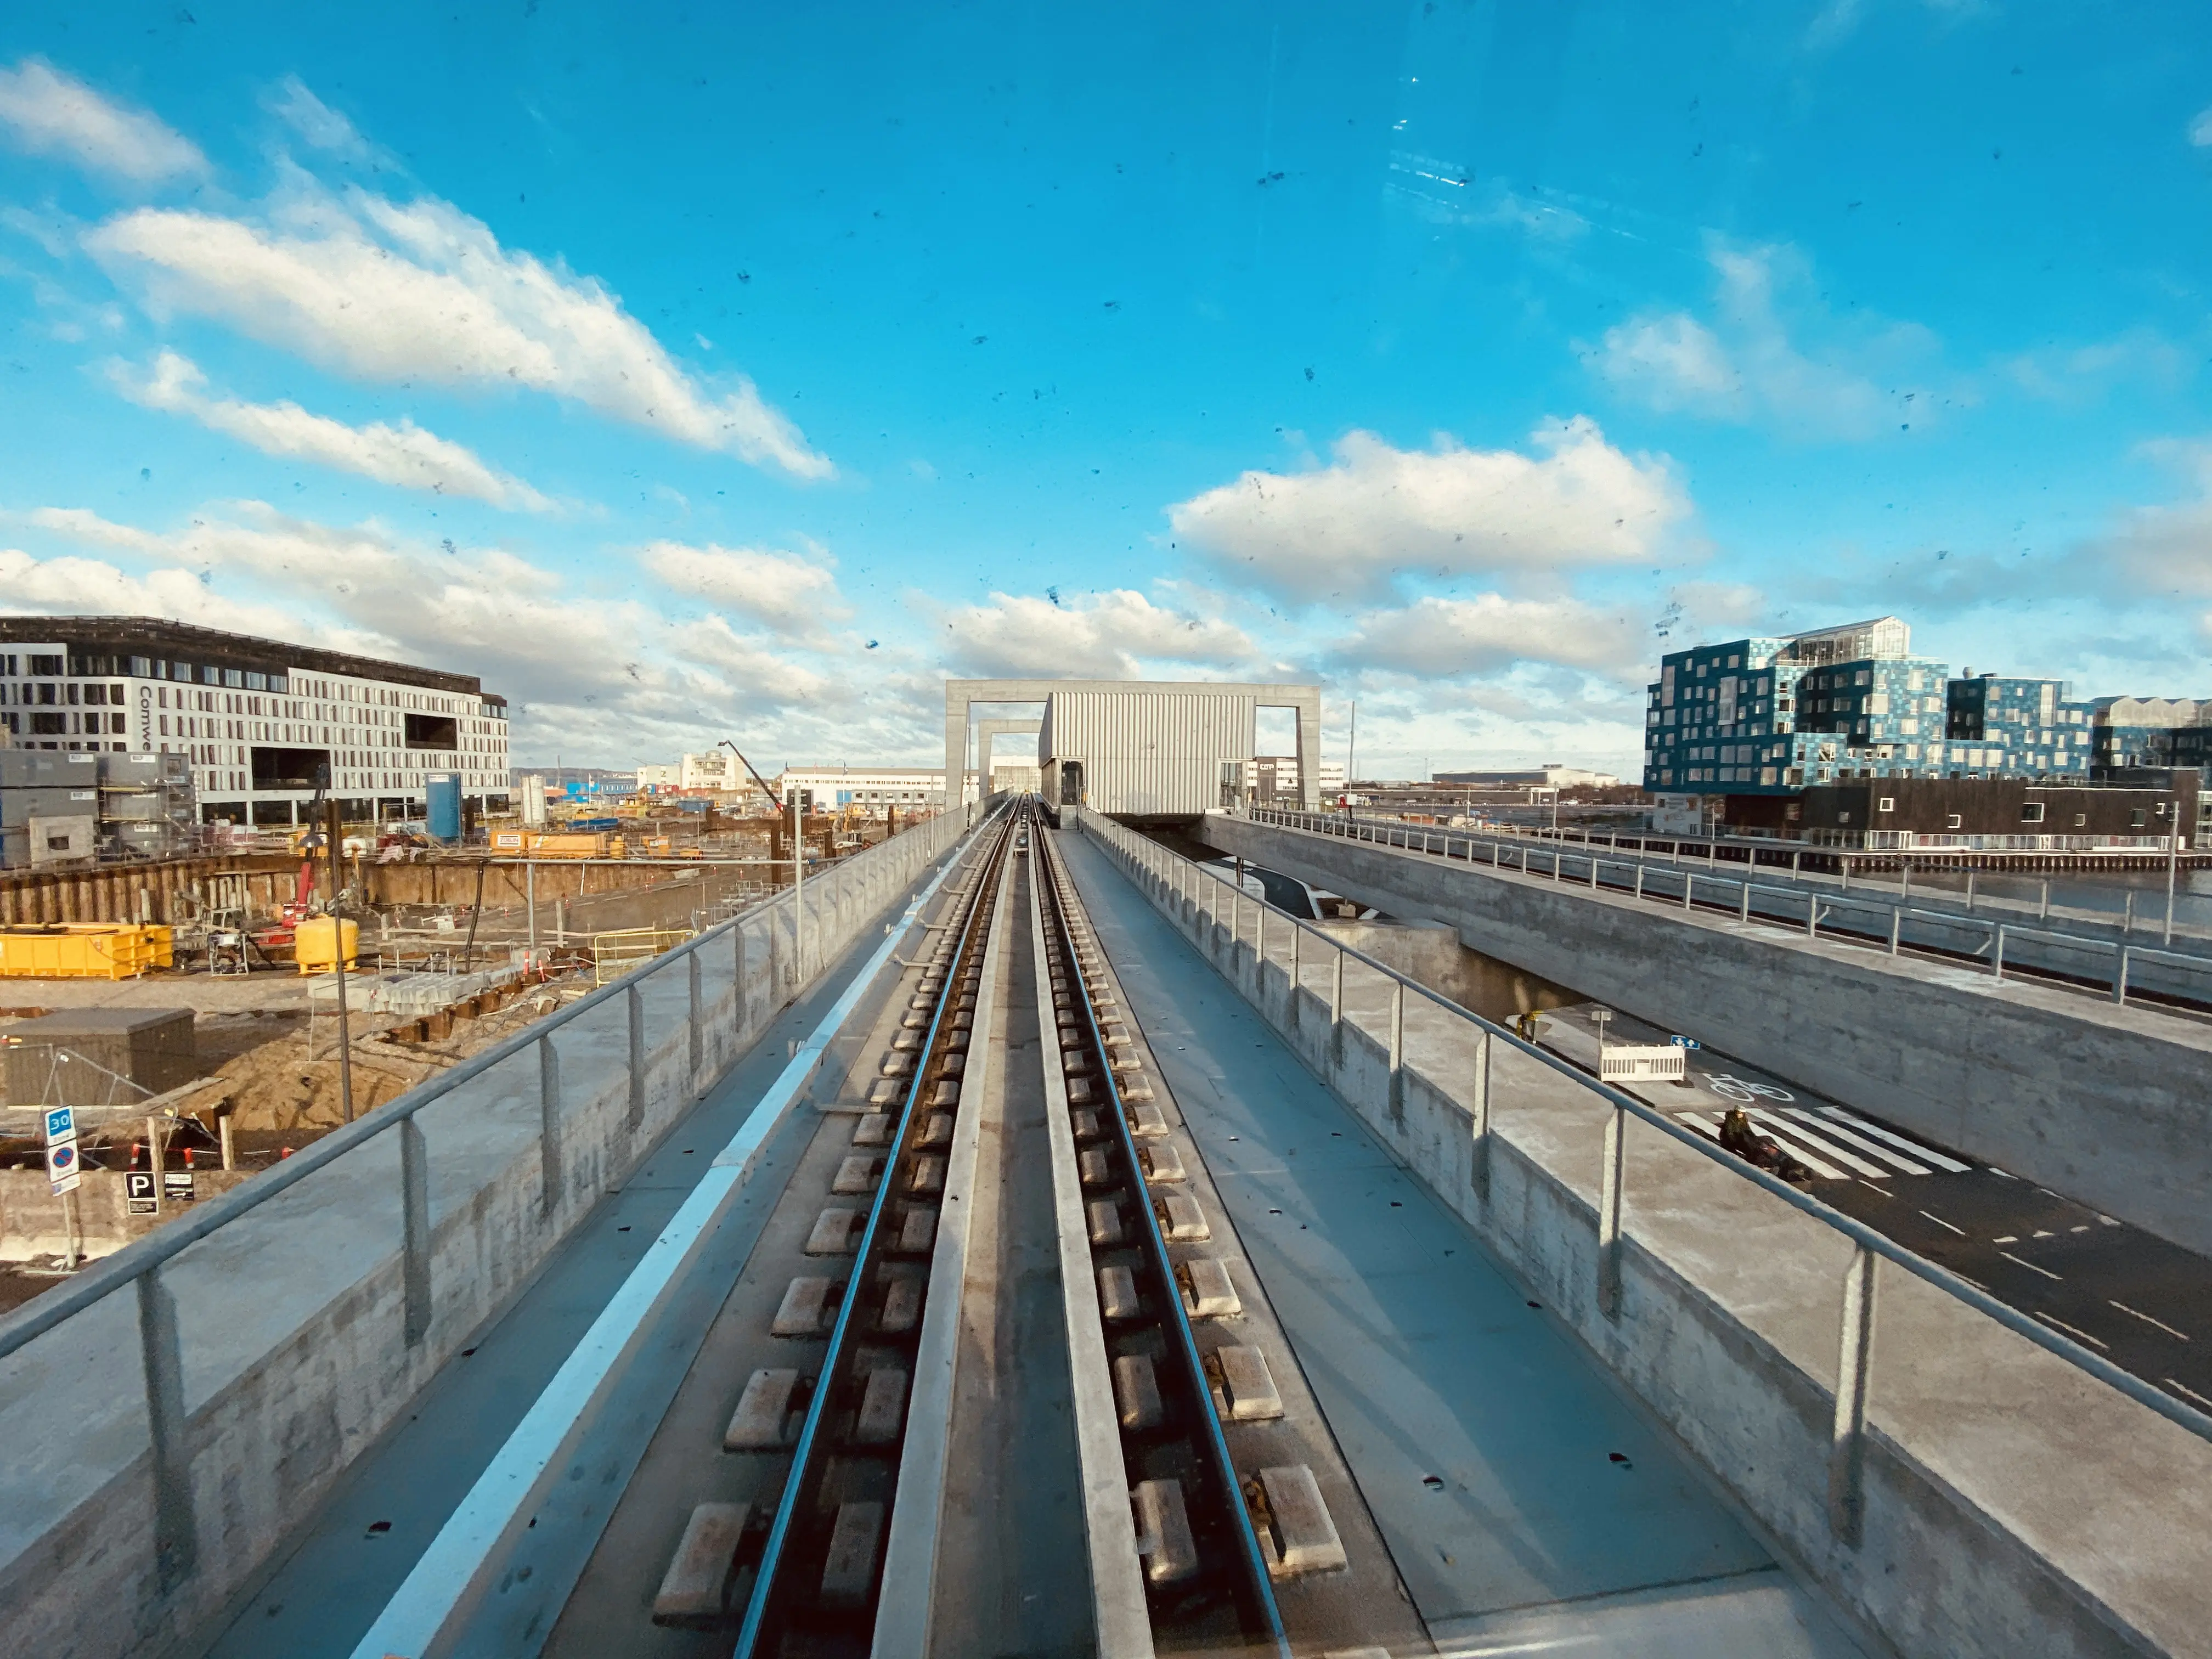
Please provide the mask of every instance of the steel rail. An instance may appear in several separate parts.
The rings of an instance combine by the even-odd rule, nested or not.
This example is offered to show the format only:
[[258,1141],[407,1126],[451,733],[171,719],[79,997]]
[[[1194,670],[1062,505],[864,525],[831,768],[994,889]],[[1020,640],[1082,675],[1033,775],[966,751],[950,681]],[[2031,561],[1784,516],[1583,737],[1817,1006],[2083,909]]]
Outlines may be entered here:
[[[994,890],[1014,831],[1011,816],[999,827],[999,839],[976,871],[949,967],[920,1053],[924,1057],[908,1076],[884,1169],[872,1200],[848,1277],[779,1500],[766,1534],[734,1651],[737,1659],[750,1659],[757,1653],[781,1585],[780,1576],[798,1514],[825,1447],[823,1424],[839,1376],[850,1358],[848,1349],[871,1260],[894,1188],[902,1149],[907,1149],[912,1122],[948,1011],[957,999],[970,951],[981,948],[980,931],[995,896]],[[970,1036],[970,1053],[979,1039]]]
[[1084,1013],[1085,1026],[1106,1086],[1118,1144],[1136,1185],[1145,1247],[1167,1292],[1168,1323],[1177,1353],[1187,1368],[1202,1429],[1202,1447],[1210,1456],[1230,1510],[1248,1595],[1266,1637],[1280,1659],[1291,1659],[1291,1649],[1267,1565],[1212,1395],[1200,1354],[1177,1287],[1173,1262],[1152,1207],[1127,1115],[1068,918],[1075,891],[1054,849],[1047,848],[1051,871],[1051,912]]
[[[1407,993],[1426,1000],[1562,1076],[1711,1162],[1717,1164],[2053,1355],[2071,1364],[2178,1426],[2212,1442],[2212,1416],[2177,1400],[1876,1231],[1731,1154],[1642,1101],[1590,1076],[1559,1057],[1289,913],[1277,910],[1299,929],[1403,987]],[[1240,891],[1212,870],[1153,842],[1146,842],[1159,856],[1184,863],[1222,888]],[[1080,810],[1086,834],[1103,820],[1086,809]],[[1103,835],[1127,863],[1136,865],[1135,855]],[[1117,835],[1133,835],[1119,825],[1109,825]]]

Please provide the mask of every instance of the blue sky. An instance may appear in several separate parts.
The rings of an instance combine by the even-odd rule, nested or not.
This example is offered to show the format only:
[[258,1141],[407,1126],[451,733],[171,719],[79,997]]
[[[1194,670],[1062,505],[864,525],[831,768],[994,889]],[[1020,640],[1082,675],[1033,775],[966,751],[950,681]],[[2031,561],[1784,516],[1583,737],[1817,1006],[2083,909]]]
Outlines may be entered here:
[[1357,698],[1362,773],[1556,760],[1632,769],[1656,654],[1705,638],[1899,612],[1923,653],[1978,668],[2071,676],[2080,694],[2212,695],[2212,35],[2190,8],[1838,0],[1692,7],[1500,4],[613,9],[549,0],[368,12],[187,3],[11,7],[0,70],[0,606],[155,612],[471,670],[515,702],[517,758],[623,764],[732,737],[765,759],[929,760],[945,672],[1324,679],[1334,756]]

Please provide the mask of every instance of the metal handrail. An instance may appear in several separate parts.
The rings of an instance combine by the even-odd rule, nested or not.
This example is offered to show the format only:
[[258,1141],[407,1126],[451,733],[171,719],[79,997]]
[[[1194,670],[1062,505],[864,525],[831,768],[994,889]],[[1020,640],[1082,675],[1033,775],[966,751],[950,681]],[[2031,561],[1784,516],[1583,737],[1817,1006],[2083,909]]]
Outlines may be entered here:
[[[1648,1104],[1586,1074],[1571,1064],[1295,915],[1267,905],[1302,931],[1326,940],[1339,951],[1565,1077],[1583,1089],[1768,1193],[2054,1355],[2067,1361],[2198,1437],[2212,1442],[2212,1417],[2164,1393],[1864,1224],[1728,1153]],[[1207,867],[1148,841],[1146,845],[1160,858],[1176,860],[1242,897],[1243,890]],[[1111,833],[1100,837],[1109,844],[1134,834],[1082,808],[1086,833],[1100,826]],[[1126,846],[1115,848],[1133,866],[1138,859]]]
[[[785,907],[788,889],[711,927],[657,958],[645,973],[603,985],[556,1012],[418,1085],[216,1198],[198,1204],[190,1216],[161,1226],[5,1316],[0,1316],[0,1359],[4,1359],[84,1310],[174,1258],[187,1248],[422,1111],[459,1088],[666,969],[758,917]],[[844,882],[866,854],[842,861],[830,880],[834,888]]]
[[[2104,939],[1967,910],[1954,911],[1915,906],[1905,896],[1895,900],[1862,895],[1847,889],[1787,886],[1753,880],[1749,865],[1741,875],[1712,869],[1698,870],[1680,858],[1666,862],[1616,854],[1609,860],[1596,843],[1586,841],[1581,852],[1573,852],[1563,838],[1549,845],[1555,874],[1571,857],[1599,869],[1610,861],[1614,866],[1672,873],[1692,884],[1698,880],[1723,884],[1725,888],[1813,900],[1826,907],[1849,906],[1865,910],[1888,910],[1900,918],[1918,917],[1931,924],[1964,924],[1989,929],[1992,941],[2002,934],[2043,939],[2066,948],[2112,955],[2117,973],[2122,961],[2154,961],[2185,972],[2212,974],[2212,956],[2143,943],[2128,936]],[[1247,807],[1239,814],[1255,823],[1410,851],[1412,831],[1390,821]],[[1445,830],[1429,832],[1444,838],[1443,857],[1449,860],[1455,835],[1471,850],[1492,833]],[[2124,998],[2124,978],[2114,993],[2116,1000]],[[1362,836],[1356,833],[1362,827],[1383,833]],[[2157,1012],[2178,1012],[2153,1003]]]

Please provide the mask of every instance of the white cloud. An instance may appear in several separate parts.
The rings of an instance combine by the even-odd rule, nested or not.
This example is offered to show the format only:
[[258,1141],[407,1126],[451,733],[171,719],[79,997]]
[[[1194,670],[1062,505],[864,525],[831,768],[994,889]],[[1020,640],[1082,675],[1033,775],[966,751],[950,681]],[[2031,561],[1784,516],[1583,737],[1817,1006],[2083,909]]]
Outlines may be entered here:
[[[1792,249],[1777,245],[1740,250],[1714,237],[1706,247],[1717,290],[1711,325],[1683,311],[1644,313],[1610,329],[1584,358],[1612,384],[1656,410],[1738,422],[1767,420],[1808,436],[1858,439],[1935,418],[1937,398],[1908,378],[1912,365],[1934,355],[1934,337],[1917,325],[1893,323],[1835,325],[1816,302],[1802,298],[1812,284],[1806,262]],[[1793,311],[1815,331],[1835,335],[1830,344],[1809,351],[1798,344],[1780,314],[1780,297],[1793,295]],[[1869,371],[1884,369],[1887,390]]]
[[2212,147],[2212,107],[2208,107],[2197,114],[2189,125],[2188,137],[2191,145],[2200,148]]
[[110,376],[124,396],[143,406],[185,415],[271,455],[307,460],[398,487],[480,500],[497,507],[547,512],[554,503],[526,483],[491,467],[469,449],[402,419],[396,426],[380,422],[358,427],[310,413],[295,403],[256,404],[204,395],[205,377],[195,364],[173,351],[163,350],[143,375],[119,362],[110,366]]
[[962,607],[946,615],[947,655],[974,672],[1011,677],[1129,678],[1140,677],[1147,661],[1218,668],[1243,667],[1254,660],[1255,647],[1242,629],[1221,619],[1188,614],[1157,605],[1133,590],[1111,590],[1056,604],[1045,598],[993,593],[987,604]]
[[444,202],[425,197],[405,205],[356,189],[340,198],[318,193],[281,204],[267,223],[202,211],[143,210],[121,215],[87,233],[84,246],[112,271],[142,278],[155,310],[198,313],[337,371],[369,380],[480,386],[525,386],[567,398],[699,448],[726,452],[805,479],[830,477],[836,469],[743,375],[719,395],[689,375],[603,284],[501,246],[489,228]]
[[1380,596],[1400,576],[1451,576],[1477,572],[1550,570],[1562,565],[1618,563],[1648,557],[1668,528],[1689,514],[1688,500],[1665,458],[1630,455],[1609,445],[1595,422],[1580,418],[1543,425],[1531,437],[1535,452],[1468,450],[1442,434],[1429,451],[1396,449],[1372,433],[1353,430],[1337,443],[1332,464],[1295,474],[1255,471],[1168,509],[1176,538],[1237,578],[1300,602]]
[[[2129,508],[2103,533],[2090,539],[2076,554],[2087,583],[2094,588],[2117,578],[2122,592],[2145,596],[2212,596],[2212,441],[2161,440],[2142,447],[2144,456],[2179,471],[2194,488],[2177,501]],[[2212,634],[2212,616],[2203,620],[2206,631]]]
[[67,155],[88,168],[143,185],[207,172],[207,161],[196,145],[149,114],[130,109],[106,98],[83,82],[33,56],[10,69],[0,68],[0,123],[10,131],[15,146],[32,154]]
[[810,633],[825,621],[842,620],[851,614],[838,591],[831,557],[825,550],[814,546],[811,558],[785,550],[688,544],[664,540],[650,544],[639,554],[642,566],[671,588],[727,607],[770,626],[796,633]]
[[[675,620],[640,599],[576,592],[561,575],[508,550],[413,543],[373,522],[350,526],[323,526],[251,501],[203,510],[177,530],[146,530],[81,509],[41,508],[21,516],[31,529],[115,560],[11,554],[0,569],[12,599],[52,611],[130,609],[482,675],[487,687],[524,706],[518,749],[629,761],[744,730],[815,748],[858,724],[895,728],[868,701],[874,686],[771,638],[738,629],[719,615]],[[121,568],[135,562],[153,567],[139,575]]]
[[267,106],[307,145],[348,160],[367,160],[372,150],[346,115],[330,107],[316,96],[296,75],[288,75],[270,91]]
[[1633,617],[1570,598],[1525,600],[1488,592],[1468,600],[1426,596],[1402,607],[1370,611],[1356,618],[1352,632],[1338,644],[1336,654],[1347,662],[1393,673],[1441,678],[1493,673],[1518,662],[1542,663],[1599,672],[1613,676],[1641,674],[1644,653]]

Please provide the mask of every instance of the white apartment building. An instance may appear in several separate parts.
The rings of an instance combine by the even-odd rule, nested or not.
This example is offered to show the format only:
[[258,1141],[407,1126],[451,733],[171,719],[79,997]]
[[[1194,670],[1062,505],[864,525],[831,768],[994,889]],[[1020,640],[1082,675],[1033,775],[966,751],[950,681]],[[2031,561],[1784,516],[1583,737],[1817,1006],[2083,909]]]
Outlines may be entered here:
[[[1251,757],[1242,762],[1243,790],[1247,799],[1264,803],[1279,799],[1295,801],[1300,799],[1299,763],[1296,756]],[[1324,803],[1333,802],[1345,790],[1346,775],[1342,764],[1323,761],[1317,767],[1318,797]]]
[[328,767],[331,789],[350,822],[421,817],[431,775],[458,775],[463,800],[482,812],[505,812],[510,800],[507,701],[483,691],[478,678],[141,617],[0,617],[0,723],[22,747],[188,754],[204,819],[270,826],[294,824],[314,794],[319,768]]
[[854,805],[873,812],[885,808],[941,807],[945,800],[944,769],[836,766],[787,766],[776,781],[780,799],[787,805],[796,792],[807,792],[811,810],[823,812]]

